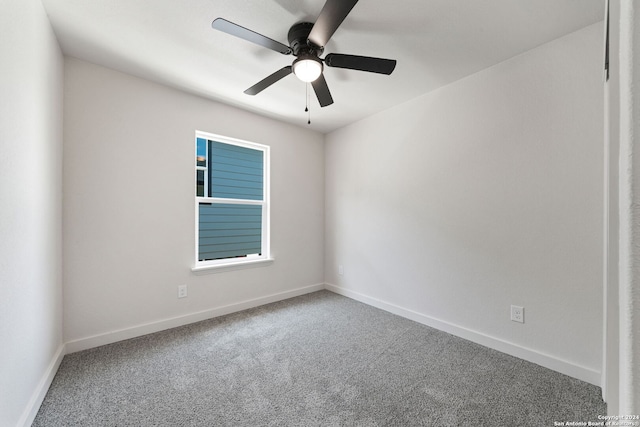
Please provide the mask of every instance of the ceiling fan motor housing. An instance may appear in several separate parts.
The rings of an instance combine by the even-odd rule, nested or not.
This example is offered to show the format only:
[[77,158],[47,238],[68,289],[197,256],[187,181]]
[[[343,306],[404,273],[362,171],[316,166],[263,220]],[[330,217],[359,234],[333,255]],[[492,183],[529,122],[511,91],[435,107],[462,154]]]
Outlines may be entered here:
[[294,56],[313,56],[317,57],[322,53],[323,49],[322,47],[314,46],[308,41],[308,37],[314,25],[314,23],[302,22],[296,24],[291,27],[288,33],[288,40]]

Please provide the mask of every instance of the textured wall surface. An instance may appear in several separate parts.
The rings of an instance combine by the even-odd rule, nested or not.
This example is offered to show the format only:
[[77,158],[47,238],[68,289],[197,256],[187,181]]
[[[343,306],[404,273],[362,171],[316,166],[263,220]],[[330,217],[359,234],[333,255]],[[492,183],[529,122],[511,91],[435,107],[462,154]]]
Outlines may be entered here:
[[609,34],[610,64],[609,78],[605,86],[605,225],[604,233],[605,237],[604,282],[603,303],[605,327],[604,334],[602,383],[603,397],[608,405],[607,409],[609,414],[618,414],[619,398],[618,400],[619,384],[618,366],[619,362],[619,294],[618,290],[619,272],[619,195],[618,187],[619,177],[619,66],[618,60],[619,44],[619,35],[618,26],[613,25],[619,15],[619,2],[609,2],[610,29]]
[[638,25],[640,11],[636,2],[621,0],[620,28],[620,189],[620,334],[620,392],[620,414],[640,414],[640,151],[640,89],[637,84],[640,80],[640,29]]
[[[599,382],[602,357],[602,257],[603,143],[602,26],[601,22],[542,46],[419,98],[329,134],[326,149],[326,224],[325,279],[336,286],[445,323],[578,367],[590,381]],[[509,321],[510,304],[525,306],[525,324]]]
[[[265,118],[69,57],[65,62],[65,134],[64,209],[65,341],[71,341],[229,305],[323,282],[323,138],[321,134]],[[263,267],[203,275],[192,274],[195,256],[195,130],[214,133],[271,146],[271,241],[275,263]],[[188,298],[177,299],[177,286],[188,284]]]
[[38,395],[44,384],[62,344],[62,285],[61,281],[62,227],[61,209],[62,201],[62,101],[63,59],[40,0],[2,0],[0,7],[0,126],[0,347],[0,426],[14,427],[30,421],[30,409],[39,404]]

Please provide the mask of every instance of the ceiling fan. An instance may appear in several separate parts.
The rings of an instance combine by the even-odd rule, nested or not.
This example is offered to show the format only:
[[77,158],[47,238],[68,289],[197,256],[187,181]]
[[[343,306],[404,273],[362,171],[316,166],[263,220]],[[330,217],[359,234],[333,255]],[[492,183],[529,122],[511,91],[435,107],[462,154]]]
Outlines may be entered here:
[[213,28],[270,49],[285,55],[293,54],[296,58],[291,65],[286,66],[265,78],[243,92],[249,95],[255,95],[293,72],[302,81],[311,83],[321,107],[331,105],[333,100],[323,73],[324,66],[356,70],[391,75],[396,65],[396,60],[353,55],[331,53],[320,59],[326,44],[358,1],[359,0],[327,0],[315,23],[303,22],[295,24],[289,29],[288,36],[289,46],[231,22],[221,18],[216,19],[211,23]]

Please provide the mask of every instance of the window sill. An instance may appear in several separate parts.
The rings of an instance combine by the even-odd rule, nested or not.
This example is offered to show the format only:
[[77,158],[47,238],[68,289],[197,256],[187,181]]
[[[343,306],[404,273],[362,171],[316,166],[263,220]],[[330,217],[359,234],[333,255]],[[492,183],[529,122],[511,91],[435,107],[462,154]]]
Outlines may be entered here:
[[211,265],[205,266],[200,266],[192,267],[191,271],[196,275],[217,273],[229,271],[245,269],[258,267],[262,267],[270,265],[274,262],[275,258],[268,258],[264,259],[261,259],[230,263],[226,264]]

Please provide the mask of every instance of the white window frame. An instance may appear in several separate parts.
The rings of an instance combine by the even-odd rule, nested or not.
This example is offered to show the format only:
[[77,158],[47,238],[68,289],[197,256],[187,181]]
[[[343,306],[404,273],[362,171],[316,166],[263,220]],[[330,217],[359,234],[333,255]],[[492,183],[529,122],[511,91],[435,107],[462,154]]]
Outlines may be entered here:
[[[197,159],[197,138],[200,138],[261,151],[263,152],[263,172],[264,176],[263,183],[263,201],[244,199],[234,199],[210,197],[197,197],[197,172],[204,169],[195,164],[194,170],[193,191],[195,198],[195,236],[194,255],[195,263],[191,271],[195,272],[209,270],[217,270],[222,271],[239,268],[250,267],[265,263],[271,263],[273,259],[270,252],[270,147],[266,145],[201,131],[195,131],[194,150],[195,154],[191,159]],[[217,203],[251,205],[262,205],[262,235],[261,239],[262,253],[249,255],[239,258],[230,258],[202,261],[198,260],[199,240],[199,206],[201,202],[208,203]],[[209,154],[207,146],[207,163]]]

